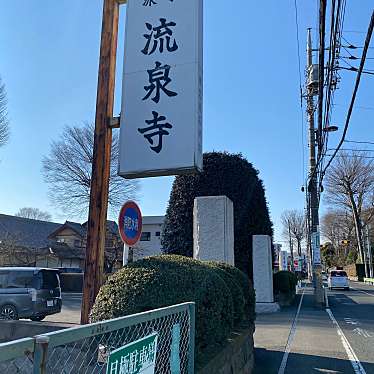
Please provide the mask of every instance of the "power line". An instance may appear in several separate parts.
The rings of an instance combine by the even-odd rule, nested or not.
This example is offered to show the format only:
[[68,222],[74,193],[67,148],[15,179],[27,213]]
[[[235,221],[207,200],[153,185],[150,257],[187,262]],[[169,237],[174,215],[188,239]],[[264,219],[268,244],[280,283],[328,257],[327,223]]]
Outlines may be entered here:
[[366,34],[366,32],[364,31],[350,30],[345,30],[342,32],[347,33],[355,33],[362,34]]
[[[349,55],[351,56],[341,56],[340,58],[344,60],[346,59],[351,60],[359,60],[359,58],[353,55]],[[368,60],[369,59],[374,59],[374,57],[367,57],[366,59]]]
[[321,142],[323,131],[322,133],[323,111],[324,87],[324,66],[325,36],[326,14],[326,1],[322,0],[320,1],[319,16],[319,71],[318,102],[318,132],[319,136],[318,143],[318,153],[320,156],[322,149],[322,140]]
[[374,145],[374,142],[366,141],[356,141],[348,140],[344,140],[345,143],[349,143],[362,144],[367,144]]
[[[370,110],[374,110],[374,107],[360,106],[356,106],[355,109]],[[346,106],[342,104],[333,103],[335,104],[331,104],[334,106]]]
[[294,0],[295,15],[296,35],[297,48],[298,62],[299,83],[300,95],[301,118],[302,134],[302,175],[303,181],[305,178],[305,168],[304,170],[305,163],[305,159],[304,150],[305,146],[304,139],[304,123],[303,106],[302,99],[303,101],[302,86],[301,64],[300,51],[299,30],[297,0]]
[[365,42],[365,48],[364,48],[357,76],[355,85],[347,115],[344,129],[342,137],[339,143],[337,148],[331,157],[324,169],[321,176],[321,183],[324,176],[328,168],[331,164],[336,155],[343,144],[345,139],[346,134],[348,130],[350,120],[357,93],[360,83],[361,77],[365,62],[368,49],[373,31],[374,25],[374,10],[372,14],[367,34]]
[[[354,72],[358,72],[358,69],[355,67],[351,66],[350,68],[340,67],[337,69],[341,70],[345,70]],[[363,70],[361,73],[363,74],[374,75],[374,71],[370,70]]]
[[[346,148],[342,148],[338,150],[343,152],[345,151],[350,152],[352,151],[355,152],[374,152],[374,150],[372,149],[362,149]],[[333,151],[337,149],[335,148],[331,148],[327,149],[327,151]]]
[[[374,156],[369,156],[359,155],[355,155],[355,157],[357,157],[367,159],[374,159]],[[332,158],[332,155],[335,159],[335,157],[340,158],[345,156],[340,155],[326,154],[326,156],[331,156]],[[322,184],[322,181],[321,182]]]

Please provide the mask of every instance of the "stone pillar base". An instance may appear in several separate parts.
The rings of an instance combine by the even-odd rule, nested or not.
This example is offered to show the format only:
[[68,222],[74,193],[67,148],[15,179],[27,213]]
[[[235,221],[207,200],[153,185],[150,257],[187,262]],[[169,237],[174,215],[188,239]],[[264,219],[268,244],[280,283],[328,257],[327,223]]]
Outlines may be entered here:
[[256,309],[255,309],[257,314],[260,314],[275,313],[279,311],[280,311],[280,307],[278,303],[274,302],[270,303],[265,303],[259,302],[257,303],[256,304]]

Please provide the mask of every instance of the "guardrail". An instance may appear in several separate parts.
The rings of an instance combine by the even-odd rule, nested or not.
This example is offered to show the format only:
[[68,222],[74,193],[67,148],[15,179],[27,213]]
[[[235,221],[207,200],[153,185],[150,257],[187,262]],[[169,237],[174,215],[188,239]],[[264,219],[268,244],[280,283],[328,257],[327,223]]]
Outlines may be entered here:
[[374,285],[374,278],[364,278],[364,283],[365,283],[369,284]]
[[[67,329],[5,343],[0,344],[0,371],[8,374],[19,373],[26,374],[30,373],[39,374],[51,373],[55,374],[82,373],[108,373],[107,368],[108,358],[110,353],[128,344],[153,334],[157,334],[157,346],[155,362],[155,373],[188,374],[194,374],[195,307],[195,303],[185,303],[115,319]],[[140,359],[141,351],[132,358],[136,361]],[[133,371],[119,371],[117,372],[129,374]]]

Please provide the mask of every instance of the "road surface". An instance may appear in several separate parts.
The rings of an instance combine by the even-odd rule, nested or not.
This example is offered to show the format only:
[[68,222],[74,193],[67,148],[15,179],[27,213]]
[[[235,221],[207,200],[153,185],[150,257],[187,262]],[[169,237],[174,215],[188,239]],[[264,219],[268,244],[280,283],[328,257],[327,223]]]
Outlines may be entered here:
[[330,308],[338,324],[365,372],[374,374],[374,287],[356,282],[351,282],[351,291],[339,291],[337,290],[329,291],[329,298]]
[[280,313],[269,315],[259,315],[256,322],[255,345],[256,368],[255,373],[277,374],[322,373],[337,373],[374,374],[374,287],[352,282],[350,291],[328,290],[330,304],[328,309],[316,309],[314,306],[312,290],[309,288],[301,289],[296,306],[283,309]]
[[62,308],[61,312],[53,315],[47,316],[43,321],[57,322],[61,322],[79,324],[80,322],[80,313],[81,307],[82,295],[78,293],[77,294],[69,293],[62,293]]

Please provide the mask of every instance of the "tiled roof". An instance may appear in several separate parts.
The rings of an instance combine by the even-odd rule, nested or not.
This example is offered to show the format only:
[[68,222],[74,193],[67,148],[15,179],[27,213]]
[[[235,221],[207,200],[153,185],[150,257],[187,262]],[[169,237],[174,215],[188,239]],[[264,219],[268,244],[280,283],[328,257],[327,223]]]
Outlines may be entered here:
[[0,240],[11,240],[19,245],[32,248],[41,248],[49,245],[50,241],[48,238],[49,234],[57,229],[61,224],[37,220],[13,216],[0,214]]

